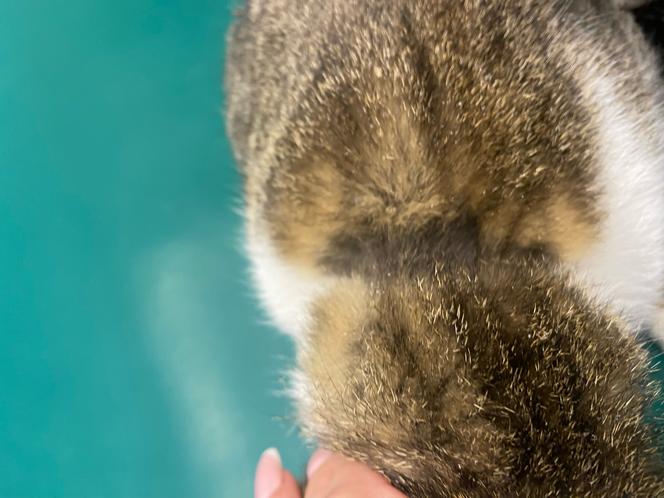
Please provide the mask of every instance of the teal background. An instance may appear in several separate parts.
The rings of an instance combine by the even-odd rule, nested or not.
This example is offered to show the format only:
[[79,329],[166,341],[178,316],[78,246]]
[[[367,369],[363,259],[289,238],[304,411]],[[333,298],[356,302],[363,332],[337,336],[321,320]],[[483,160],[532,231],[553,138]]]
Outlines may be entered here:
[[277,394],[292,353],[288,342],[265,325],[247,283],[247,264],[240,252],[241,222],[234,209],[240,205],[240,188],[221,120],[224,34],[231,19],[231,5],[223,0],[70,0],[66,1],[0,0],[0,498],[91,498],[250,497],[254,463],[265,446],[278,445],[288,466],[301,470],[307,453],[297,438],[287,403]]
[[255,461],[266,446],[277,445],[291,469],[302,469],[306,453],[296,436],[287,403],[276,394],[291,353],[288,341],[263,324],[247,282],[246,262],[241,256],[241,222],[234,209],[240,205],[240,186],[223,128],[221,86],[225,33],[232,16],[231,2],[204,0],[70,0],[64,1],[0,0],[0,498],[250,497]]

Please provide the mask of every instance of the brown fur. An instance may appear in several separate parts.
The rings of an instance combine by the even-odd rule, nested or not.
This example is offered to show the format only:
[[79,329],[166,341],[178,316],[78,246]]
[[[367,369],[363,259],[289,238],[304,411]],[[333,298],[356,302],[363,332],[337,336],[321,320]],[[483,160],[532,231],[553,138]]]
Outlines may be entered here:
[[[260,29],[249,52],[246,44],[235,44],[243,49],[241,67],[234,66],[231,52],[230,78],[242,78],[242,92],[230,92],[229,113],[230,129],[248,177],[247,192],[250,207],[259,211],[270,205],[266,218],[286,257],[298,254],[313,265],[326,251],[337,233],[365,232],[365,224],[392,229],[426,224],[435,218],[441,225],[470,213],[479,221],[483,239],[490,244],[525,243],[541,246],[552,242],[565,227],[590,239],[587,227],[597,220],[589,187],[593,175],[588,112],[579,101],[579,89],[564,54],[565,40],[554,43],[561,21],[559,9],[509,2],[407,2],[388,2],[369,8],[349,2],[333,2],[327,8],[312,1],[309,10],[273,2],[257,2],[256,24],[237,25],[235,37],[247,36],[242,30]],[[567,198],[564,220],[554,216],[549,223],[534,228],[528,217],[541,219],[563,193]],[[335,19],[318,19],[332,4],[339,14]],[[279,89],[261,87],[269,81],[281,81]],[[251,147],[252,162],[243,161],[246,147]],[[250,101],[255,109],[243,108]]]
[[655,497],[664,493],[660,462],[642,412],[651,390],[647,383],[645,355],[625,333],[622,324],[588,302],[578,289],[519,258],[470,268],[460,266],[412,269],[372,281],[358,300],[358,282],[343,282],[318,308],[310,350],[302,354],[301,365],[312,380],[313,405],[302,417],[305,432],[325,445],[378,467],[398,486],[414,497],[478,496],[630,496]]
[[621,82],[618,92],[639,93],[638,78],[627,79],[652,62],[652,56],[628,16],[606,1],[354,0],[253,0],[231,32],[227,74],[229,132],[245,178],[248,231],[273,240],[281,257],[313,274],[336,278],[336,285],[317,302],[306,348],[299,353],[299,364],[312,386],[310,403],[299,408],[304,431],[319,442],[375,466],[412,497],[480,496],[664,496],[661,466],[644,413],[650,399],[645,358],[621,320],[586,295],[558,265],[581,258],[592,244],[602,212],[597,207],[595,186],[597,137],[580,67],[596,59],[617,59],[612,69]]

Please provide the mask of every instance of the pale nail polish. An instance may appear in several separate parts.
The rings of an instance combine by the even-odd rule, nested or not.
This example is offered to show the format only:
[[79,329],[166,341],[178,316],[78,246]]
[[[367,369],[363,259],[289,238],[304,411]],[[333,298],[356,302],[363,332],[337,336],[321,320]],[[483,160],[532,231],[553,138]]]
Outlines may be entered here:
[[256,470],[256,474],[254,488],[254,498],[269,498],[281,485],[283,477],[283,471],[279,452],[274,448],[269,448],[263,452],[259,460]]

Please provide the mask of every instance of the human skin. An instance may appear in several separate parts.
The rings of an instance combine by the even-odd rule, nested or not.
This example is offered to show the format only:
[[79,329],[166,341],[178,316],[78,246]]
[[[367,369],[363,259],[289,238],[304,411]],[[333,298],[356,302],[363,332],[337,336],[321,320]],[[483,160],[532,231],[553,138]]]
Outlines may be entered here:
[[375,472],[365,465],[322,449],[315,452],[310,459],[307,469],[308,483],[303,496],[295,479],[291,473],[283,468],[278,452],[274,449],[269,449],[264,452],[259,461],[256,471],[254,498],[407,498],[394,488],[379,474]]

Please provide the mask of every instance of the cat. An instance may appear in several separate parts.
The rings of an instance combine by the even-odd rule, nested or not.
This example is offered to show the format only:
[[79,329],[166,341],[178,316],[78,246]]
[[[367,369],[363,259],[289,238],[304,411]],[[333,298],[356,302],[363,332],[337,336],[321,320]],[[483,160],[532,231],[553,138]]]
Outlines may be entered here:
[[311,441],[373,466],[411,498],[464,497],[664,496],[664,471],[657,436],[646,414],[655,389],[648,379],[647,357],[637,338],[646,329],[664,341],[660,320],[664,289],[664,92],[657,58],[629,10],[644,2],[609,0],[249,0],[230,31],[225,75],[227,128],[244,181],[246,236],[256,287],[273,322],[294,339],[298,353],[290,387],[302,431]]

